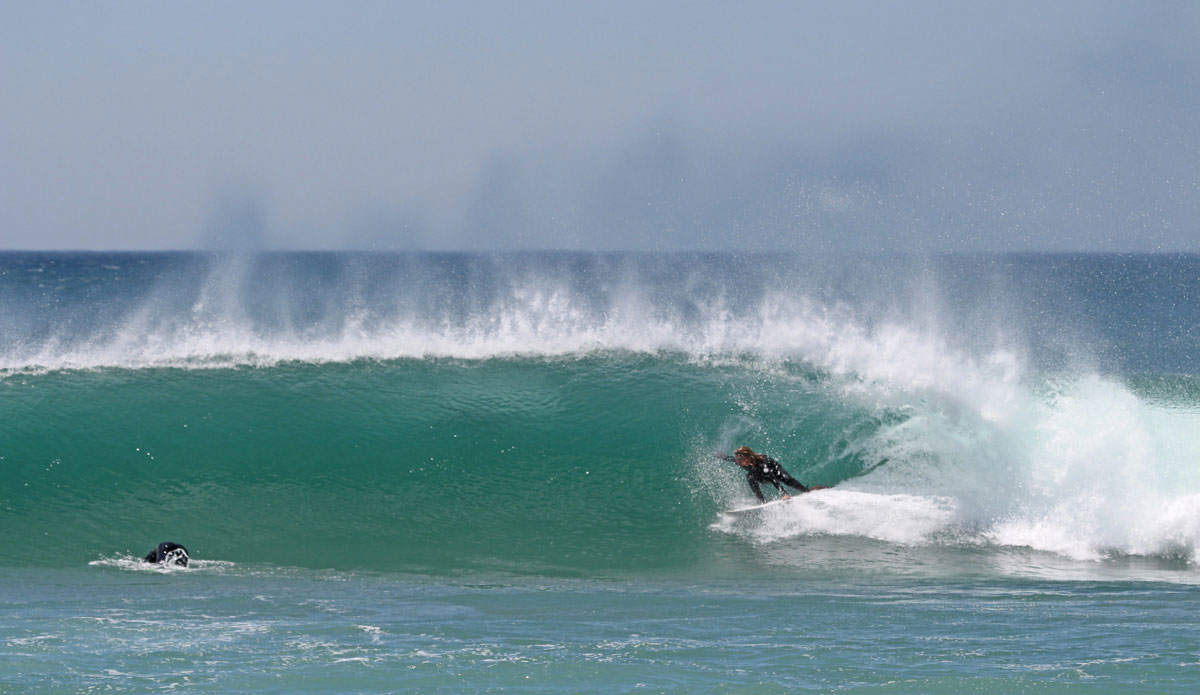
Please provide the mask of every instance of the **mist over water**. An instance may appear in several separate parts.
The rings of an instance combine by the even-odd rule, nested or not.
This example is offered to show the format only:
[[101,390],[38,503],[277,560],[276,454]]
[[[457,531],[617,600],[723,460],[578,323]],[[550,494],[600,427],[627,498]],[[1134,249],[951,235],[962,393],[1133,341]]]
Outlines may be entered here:
[[[1194,372],[1197,259],[1190,257],[877,257],[827,258],[684,254],[241,254],[6,254],[0,279],[0,388],[7,392],[7,458],[20,466],[3,499],[35,531],[101,505],[119,520],[108,542],[139,525],[126,496],[88,499],[96,490],[117,487],[147,495],[170,479],[185,502],[191,532],[236,557],[237,526],[254,526],[283,562],[445,566],[501,562],[493,547],[511,547],[526,564],[548,568],[686,563],[720,551],[722,537],[769,545],[787,539],[838,537],[905,546],[1032,548],[1083,561],[1139,555],[1191,561],[1200,538],[1200,383]],[[731,523],[717,513],[748,498],[739,474],[710,456],[744,443],[769,452],[805,482],[835,485],[752,521]],[[365,538],[427,536],[429,523],[473,553],[448,555],[431,539],[371,560]],[[454,480],[472,480],[487,503],[468,523],[452,513]],[[114,440],[151,442],[156,462],[128,468]],[[299,549],[296,528],[322,528],[312,555]],[[52,438],[68,422],[83,430],[74,444]],[[255,507],[264,495],[289,512],[281,518]],[[572,491],[594,501],[589,509],[561,506]],[[586,550],[555,554],[554,539],[573,539]]]
[[[1006,371],[1026,367],[1188,373],[1197,338],[1188,330],[1197,314],[1191,303],[1196,262],[1195,257],[1083,256],[831,256],[707,254],[393,254],[300,253],[8,254],[0,281],[0,316],[8,328],[0,344],[0,369],[85,367],[267,363],[290,360],[323,361],[438,356],[474,359],[512,355],[560,355],[612,350],[652,353],[665,350],[699,356],[742,354],[803,360],[832,369],[921,380],[941,359],[969,360]],[[1147,281],[1148,262],[1160,278]]]

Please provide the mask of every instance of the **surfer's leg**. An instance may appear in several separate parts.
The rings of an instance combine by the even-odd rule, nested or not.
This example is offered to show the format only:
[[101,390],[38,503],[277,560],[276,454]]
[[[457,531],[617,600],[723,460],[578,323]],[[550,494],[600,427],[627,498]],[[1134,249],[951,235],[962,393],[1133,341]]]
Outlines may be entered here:
[[810,488],[804,485],[789,475],[786,475],[780,478],[781,482],[782,482],[802,492],[809,492]]
[[761,489],[758,481],[749,475],[747,477],[747,481],[753,493],[760,502],[766,502],[765,497]]

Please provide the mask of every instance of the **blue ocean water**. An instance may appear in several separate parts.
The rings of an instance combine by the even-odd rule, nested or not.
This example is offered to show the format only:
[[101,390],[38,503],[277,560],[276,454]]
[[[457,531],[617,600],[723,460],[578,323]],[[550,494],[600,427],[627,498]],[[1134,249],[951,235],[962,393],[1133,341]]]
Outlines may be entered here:
[[[1193,692],[1200,681],[1200,576],[1196,554],[1200,533],[1200,256],[1077,256],[821,257],[706,254],[0,253],[0,567],[0,692],[366,692]],[[739,470],[712,455],[745,444],[771,454],[803,482],[831,486],[749,518],[721,514],[752,499]],[[194,561],[188,568],[155,568],[137,560],[163,539],[188,545]]]

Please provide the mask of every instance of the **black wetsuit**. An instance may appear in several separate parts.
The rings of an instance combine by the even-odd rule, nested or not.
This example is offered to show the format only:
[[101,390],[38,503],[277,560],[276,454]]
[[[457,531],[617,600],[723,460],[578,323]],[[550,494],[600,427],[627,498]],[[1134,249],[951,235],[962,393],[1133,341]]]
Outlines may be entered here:
[[143,561],[158,564],[164,564],[175,565],[184,567],[188,566],[189,558],[186,548],[176,543],[170,542],[163,542],[147,554]]
[[[753,493],[760,502],[766,502],[765,497],[761,489],[761,483],[768,482],[775,486],[781,493],[787,494],[782,484],[788,485],[802,492],[809,492],[810,488],[804,485],[795,479],[783,469],[779,462],[770,457],[760,454],[754,465],[745,469],[747,481]],[[723,460],[736,462],[736,457],[722,454],[718,456]]]

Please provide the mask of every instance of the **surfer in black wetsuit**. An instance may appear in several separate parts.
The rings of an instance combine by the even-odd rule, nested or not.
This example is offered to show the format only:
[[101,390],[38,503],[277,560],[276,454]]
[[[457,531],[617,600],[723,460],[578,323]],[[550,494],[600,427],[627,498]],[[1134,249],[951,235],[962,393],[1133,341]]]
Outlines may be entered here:
[[142,559],[146,562],[164,565],[171,565],[183,567],[187,567],[189,562],[189,556],[185,547],[176,543],[170,542],[164,542],[159,544]]
[[721,452],[715,455],[722,460],[734,462],[746,471],[746,479],[753,493],[760,502],[766,502],[765,497],[760,487],[761,483],[768,482],[774,485],[781,493],[784,500],[791,497],[783,487],[784,483],[802,492],[809,492],[811,488],[804,485],[788,474],[776,460],[763,454],[755,452],[747,446],[742,446],[735,451],[733,456]]

